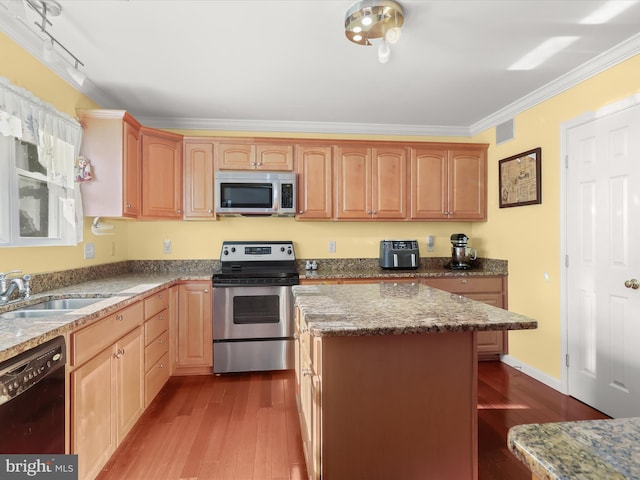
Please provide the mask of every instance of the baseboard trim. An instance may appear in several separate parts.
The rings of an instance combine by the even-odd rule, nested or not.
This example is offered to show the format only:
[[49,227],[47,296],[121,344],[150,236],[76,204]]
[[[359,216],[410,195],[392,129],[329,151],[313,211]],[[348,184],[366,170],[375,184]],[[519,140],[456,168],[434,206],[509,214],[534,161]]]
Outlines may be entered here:
[[504,363],[514,368],[519,370],[523,373],[554,389],[559,392],[564,394],[561,387],[561,381],[524,363],[517,359],[509,355],[502,355],[500,360]]

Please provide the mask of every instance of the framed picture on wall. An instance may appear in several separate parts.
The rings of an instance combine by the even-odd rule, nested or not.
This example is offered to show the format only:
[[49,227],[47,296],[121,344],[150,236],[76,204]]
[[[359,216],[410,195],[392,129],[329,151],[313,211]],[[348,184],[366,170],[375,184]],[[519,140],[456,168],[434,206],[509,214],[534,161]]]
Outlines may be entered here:
[[509,157],[499,161],[499,207],[502,208],[537,204],[541,204],[541,148],[537,148]]

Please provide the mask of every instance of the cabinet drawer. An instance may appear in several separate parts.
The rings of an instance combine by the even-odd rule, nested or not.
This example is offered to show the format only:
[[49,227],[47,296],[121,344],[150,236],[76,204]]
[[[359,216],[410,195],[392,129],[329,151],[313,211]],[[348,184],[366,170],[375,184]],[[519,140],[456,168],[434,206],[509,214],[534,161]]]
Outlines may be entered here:
[[148,319],[152,317],[157,314],[164,309],[168,308],[169,302],[169,293],[167,290],[163,290],[146,298],[144,301],[144,318]]
[[448,292],[460,294],[478,292],[493,292],[502,293],[502,277],[457,277],[455,278],[423,278],[422,283]]
[[169,325],[169,311],[166,309],[161,311],[151,318],[145,321],[145,345],[147,345],[151,342],[157,337],[164,331],[168,329]]
[[142,302],[138,302],[128,307],[127,307],[76,332],[71,334],[71,365],[80,365],[91,358],[105,348],[111,345],[142,322],[143,308]]
[[150,370],[152,366],[158,362],[169,350],[168,335],[168,331],[164,331],[161,335],[154,339],[150,344],[145,347],[145,372]]
[[169,378],[169,355],[168,352],[161,357],[145,375],[145,406],[148,406],[151,402],[153,400]]

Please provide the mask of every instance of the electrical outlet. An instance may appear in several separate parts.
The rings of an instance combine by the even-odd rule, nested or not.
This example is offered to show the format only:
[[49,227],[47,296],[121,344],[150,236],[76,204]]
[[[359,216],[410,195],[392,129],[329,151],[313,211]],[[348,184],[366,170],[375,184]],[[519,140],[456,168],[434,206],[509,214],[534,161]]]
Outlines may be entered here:
[[171,254],[172,252],[172,245],[171,240],[167,239],[168,240],[164,240],[164,254]]
[[115,256],[116,252],[116,244],[117,243],[113,242],[111,244],[111,256]]
[[336,241],[329,241],[328,244],[328,252],[331,253],[335,253],[336,251]]
[[432,235],[428,235],[427,238],[427,250],[428,252],[432,252],[434,251],[435,237]]
[[95,258],[95,244],[93,243],[85,243],[84,248],[84,258],[87,259],[91,259]]

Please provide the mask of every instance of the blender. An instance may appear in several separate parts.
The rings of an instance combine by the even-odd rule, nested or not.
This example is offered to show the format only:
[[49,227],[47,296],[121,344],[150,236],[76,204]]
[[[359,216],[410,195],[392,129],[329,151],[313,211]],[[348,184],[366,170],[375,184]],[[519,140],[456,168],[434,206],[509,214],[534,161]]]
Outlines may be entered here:
[[464,233],[456,233],[451,235],[450,239],[452,247],[452,257],[450,262],[445,267],[455,270],[467,270],[473,268],[477,257],[477,253],[475,249],[467,246],[469,239]]

